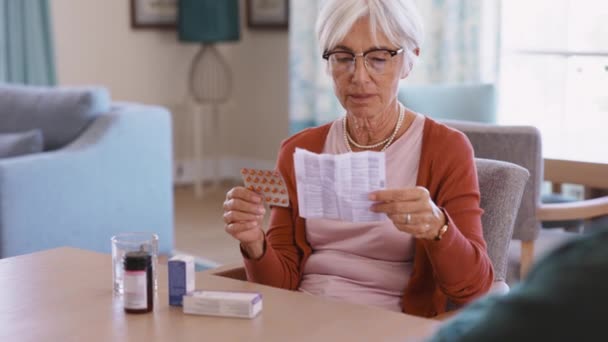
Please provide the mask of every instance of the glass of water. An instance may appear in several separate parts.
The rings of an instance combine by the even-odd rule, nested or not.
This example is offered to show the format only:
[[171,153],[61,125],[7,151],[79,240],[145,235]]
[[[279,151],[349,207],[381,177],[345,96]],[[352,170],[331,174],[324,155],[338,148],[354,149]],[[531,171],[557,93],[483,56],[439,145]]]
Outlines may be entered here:
[[157,289],[157,275],[158,253],[158,235],[150,232],[125,232],[112,236],[111,240],[112,250],[113,289],[114,295],[122,295],[124,290],[123,282],[124,278],[124,258],[127,252],[138,251],[144,251],[149,253],[152,258],[153,285],[155,293]]

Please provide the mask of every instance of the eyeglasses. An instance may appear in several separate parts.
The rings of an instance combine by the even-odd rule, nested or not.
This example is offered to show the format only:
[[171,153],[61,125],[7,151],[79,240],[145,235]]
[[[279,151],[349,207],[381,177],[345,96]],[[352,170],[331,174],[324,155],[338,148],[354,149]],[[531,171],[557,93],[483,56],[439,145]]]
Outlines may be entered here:
[[391,70],[393,66],[393,57],[404,52],[404,48],[397,49],[399,50],[379,49],[375,49],[359,53],[355,53],[342,50],[327,52],[321,56],[328,61],[332,72],[336,74],[354,73],[356,57],[363,57],[365,66],[368,72],[373,74],[380,75],[384,74]]

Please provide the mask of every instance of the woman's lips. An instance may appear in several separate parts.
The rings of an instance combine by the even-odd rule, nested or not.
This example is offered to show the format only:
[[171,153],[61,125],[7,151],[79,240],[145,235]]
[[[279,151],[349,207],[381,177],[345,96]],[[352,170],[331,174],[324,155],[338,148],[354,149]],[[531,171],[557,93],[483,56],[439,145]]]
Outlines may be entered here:
[[372,99],[374,95],[372,94],[350,94],[350,97],[352,101],[358,103],[362,103],[367,102]]

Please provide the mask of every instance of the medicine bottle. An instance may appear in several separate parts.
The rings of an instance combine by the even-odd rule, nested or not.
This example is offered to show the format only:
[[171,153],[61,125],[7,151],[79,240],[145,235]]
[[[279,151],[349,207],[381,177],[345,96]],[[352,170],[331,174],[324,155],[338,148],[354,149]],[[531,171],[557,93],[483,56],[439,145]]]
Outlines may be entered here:
[[153,311],[153,301],[154,295],[153,290],[152,267],[152,256],[147,252],[141,250],[139,251],[126,253],[124,260],[124,304],[123,302],[125,312],[130,313],[146,313]]

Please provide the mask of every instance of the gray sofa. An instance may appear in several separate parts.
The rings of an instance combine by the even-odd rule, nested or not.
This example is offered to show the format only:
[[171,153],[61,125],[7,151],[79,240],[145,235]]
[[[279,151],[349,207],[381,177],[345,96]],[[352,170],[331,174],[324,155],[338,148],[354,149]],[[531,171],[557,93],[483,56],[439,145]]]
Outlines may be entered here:
[[106,89],[98,87],[76,88],[52,88],[19,86],[0,84],[0,135],[35,130],[41,133],[44,151],[0,158],[0,258],[13,256],[61,246],[69,246],[109,253],[111,236],[119,232],[138,231],[149,231],[159,234],[159,248],[161,253],[170,253],[173,247],[172,145],[170,113],[164,108],[137,104],[112,102]]

